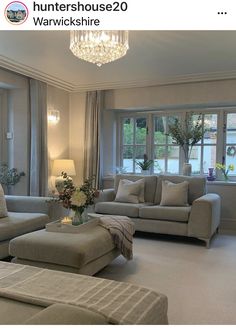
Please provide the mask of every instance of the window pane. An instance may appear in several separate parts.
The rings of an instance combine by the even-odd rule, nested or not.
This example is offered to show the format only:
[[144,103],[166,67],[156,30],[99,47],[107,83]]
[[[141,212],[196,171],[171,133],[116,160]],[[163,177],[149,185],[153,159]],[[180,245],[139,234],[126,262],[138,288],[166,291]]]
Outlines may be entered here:
[[165,157],[166,151],[165,146],[163,146],[157,147],[157,145],[154,149],[154,173],[166,172],[165,171]]
[[134,126],[134,120],[131,118],[126,118],[128,119],[124,119],[123,124],[123,144],[127,145],[128,144],[133,144],[133,140]]
[[[170,116],[166,117],[167,119],[167,126],[166,133],[168,133],[168,129],[169,125],[173,125],[175,122],[175,120],[179,117],[175,116]],[[167,136],[167,142],[168,144],[172,144],[174,143],[172,138],[171,136]]]
[[146,118],[139,118],[137,119],[136,120],[136,144],[146,144]]
[[165,136],[166,128],[166,117],[155,117],[154,122],[154,144],[165,144],[166,142],[166,134]]
[[179,147],[177,146],[169,146],[168,149],[168,155],[167,168],[167,172],[172,173],[179,173]]
[[230,165],[234,165],[234,171],[229,171],[229,175],[236,175],[236,146],[227,146],[226,149],[226,166],[228,167]]
[[[146,152],[146,147],[144,146],[136,146],[135,159],[137,161],[143,162],[144,160],[144,155]],[[141,168],[136,164],[135,165],[135,173],[139,173],[141,172]]]
[[123,149],[123,156],[122,154],[123,161],[123,165],[122,165],[126,171],[127,172],[133,172],[133,158],[134,150],[133,146],[124,146]]
[[227,114],[227,124],[226,139],[226,143],[229,143],[236,144],[236,113],[229,113],[231,114]]
[[216,164],[216,146],[204,146],[203,149],[203,173],[206,174],[208,173],[208,168],[212,167],[215,168]]
[[200,174],[201,155],[201,146],[194,146],[191,153],[190,162],[192,165],[192,174]]
[[217,115],[215,114],[208,114],[204,116],[204,128],[207,129],[207,130],[204,135],[204,139],[203,143],[208,144],[216,144],[217,142]]
[[[193,114],[191,118],[192,118],[193,122],[193,127],[194,127],[198,124],[196,123],[201,124],[202,124],[203,115],[201,114]],[[198,144],[202,144],[203,140],[202,142],[202,138],[201,140],[196,143]],[[202,127],[201,133],[203,132],[203,128]]]
[[154,173],[164,173],[165,166],[164,159],[154,159],[154,163],[153,168]]

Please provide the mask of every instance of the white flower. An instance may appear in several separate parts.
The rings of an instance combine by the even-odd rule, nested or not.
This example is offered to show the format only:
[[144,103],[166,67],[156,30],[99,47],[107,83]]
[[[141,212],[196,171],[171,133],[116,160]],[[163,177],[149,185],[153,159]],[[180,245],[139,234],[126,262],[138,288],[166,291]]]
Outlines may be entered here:
[[71,198],[71,203],[72,205],[80,207],[85,205],[87,200],[87,196],[86,195],[83,191],[77,190],[73,193],[73,194]]

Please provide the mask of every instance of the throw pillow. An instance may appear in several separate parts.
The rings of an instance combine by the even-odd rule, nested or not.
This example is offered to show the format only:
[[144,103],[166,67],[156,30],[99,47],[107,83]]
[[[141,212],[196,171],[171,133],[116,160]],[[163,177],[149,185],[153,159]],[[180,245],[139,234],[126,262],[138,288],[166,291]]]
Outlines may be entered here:
[[8,215],[7,210],[6,202],[3,189],[0,183],[0,218],[6,217]]
[[162,193],[160,205],[163,206],[188,206],[188,187],[189,183],[186,181],[176,184],[171,182],[167,180],[163,180],[162,183]]
[[134,182],[126,179],[121,179],[123,180],[120,180],[115,200],[117,202],[135,203],[135,204],[144,202],[144,188],[145,180],[143,179],[138,180]]

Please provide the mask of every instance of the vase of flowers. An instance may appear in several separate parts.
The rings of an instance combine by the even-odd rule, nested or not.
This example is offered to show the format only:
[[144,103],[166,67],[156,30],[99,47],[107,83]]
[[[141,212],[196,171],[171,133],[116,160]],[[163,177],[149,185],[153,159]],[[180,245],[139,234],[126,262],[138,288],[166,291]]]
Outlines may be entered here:
[[84,184],[76,188],[73,183],[70,179],[66,179],[64,185],[64,190],[59,193],[58,200],[65,208],[73,211],[72,218],[72,225],[79,225],[87,221],[87,210],[88,206],[94,204],[94,200],[99,194],[98,190],[94,186],[94,180],[95,180],[94,176],[85,180]]
[[234,171],[234,166],[235,165],[231,164],[227,166],[223,163],[222,164],[220,163],[216,163],[216,169],[220,170],[223,176],[225,181],[228,181],[229,179],[229,173],[230,171]]
[[185,162],[183,168],[183,175],[191,175],[191,165],[189,162],[193,146],[197,144],[203,137],[206,131],[203,126],[202,120],[202,116],[203,115],[199,114],[197,120],[194,120],[193,114],[188,114],[185,119],[183,123],[181,122],[179,118],[175,118],[173,123],[168,125],[168,131],[167,135],[171,137],[175,143],[181,147],[184,153],[185,158]]

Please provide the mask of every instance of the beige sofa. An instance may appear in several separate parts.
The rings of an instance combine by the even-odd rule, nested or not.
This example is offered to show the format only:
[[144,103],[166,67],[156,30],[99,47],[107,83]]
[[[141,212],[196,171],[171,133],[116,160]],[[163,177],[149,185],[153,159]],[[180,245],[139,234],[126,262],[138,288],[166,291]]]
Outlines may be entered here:
[[9,242],[12,238],[34,231],[44,228],[46,223],[58,218],[62,212],[62,208],[54,203],[47,203],[48,197],[15,196],[14,196],[5,196],[8,212],[8,216],[0,219],[0,260],[8,256],[9,256]]
[[[218,229],[220,222],[220,214],[221,202],[220,197],[216,194],[206,194],[206,181],[205,177],[195,177],[164,175],[153,175],[149,176],[133,175],[128,175],[123,174],[115,176],[115,182],[114,189],[106,189],[101,192],[100,196],[95,205],[95,212],[102,214],[125,215],[129,217],[134,221],[136,231],[169,234],[192,237],[197,238],[206,242],[206,245],[209,249],[210,240],[213,235]],[[189,206],[160,206],[162,191],[162,180],[167,180],[174,183],[179,183],[185,181],[189,182],[188,191],[188,200]],[[145,182],[144,197],[145,203],[131,204],[133,203],[123,203],[114,201],[120,180],[125,179],[132,181],[136,181],[144,177]]]

